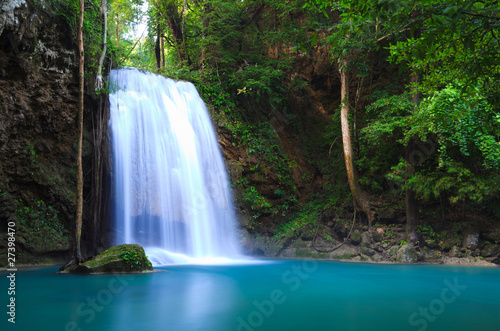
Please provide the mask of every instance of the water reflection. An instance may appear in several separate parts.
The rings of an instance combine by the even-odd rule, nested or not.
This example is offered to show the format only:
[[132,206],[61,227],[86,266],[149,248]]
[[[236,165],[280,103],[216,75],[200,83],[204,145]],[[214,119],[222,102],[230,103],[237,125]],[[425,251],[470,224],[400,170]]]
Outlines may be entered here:
[[[171,271],[158,272],[150,276],[144,275],[138,275],[134,280],[134,284],[125,290],[122,295],[116,297],[116,301],[110,308],[108,312],[104,312],[92,327],[91,330],[103,330],[101,326],[106,325],[105,330],[131,330],[131,319],[136,330],[156,330],[160,329],[171,330],[225,330],[230,329],[232,307],[234,307],[235,296],[238,292],[236,282],[230,277],[224,275],[194,270],[190,273]],[[166,273],[170,274],[166,277]]]

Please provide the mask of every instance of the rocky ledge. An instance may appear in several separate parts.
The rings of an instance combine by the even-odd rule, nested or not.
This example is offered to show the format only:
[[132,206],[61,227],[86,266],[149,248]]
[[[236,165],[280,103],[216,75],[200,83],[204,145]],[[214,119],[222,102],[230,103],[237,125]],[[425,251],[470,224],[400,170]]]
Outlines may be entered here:
[[77,265],[63,266],[60,271],[62,273],[77,273],[81,274],[104,273],[126,273],[149,272],[153,270],[152,264],[147,257],[144,250],[141,246],[134,244],[126,244],[113,247],[106,250],[94,257]]
[[381,226],[377,227],[360,226],[355,229],[342,246],[336,249],[331,249],[339,246],[347,236],[348,228],[344,226],[337,227],[333,221],[320,227],[315,240],[315,227],[307,226],[283,235],[267,236],[251,234],[243,228],[240,234],[246,253],[250,255],[277,258],[308,258],[365,262],[407,263],[451,264],[460,265],[497,266],[500,262],[500,246],[497,233],[466,231],[461,235],[448,232],[436,233],[429,227],[420,227],[419,240],[413,244],[405,241],[404,225]]

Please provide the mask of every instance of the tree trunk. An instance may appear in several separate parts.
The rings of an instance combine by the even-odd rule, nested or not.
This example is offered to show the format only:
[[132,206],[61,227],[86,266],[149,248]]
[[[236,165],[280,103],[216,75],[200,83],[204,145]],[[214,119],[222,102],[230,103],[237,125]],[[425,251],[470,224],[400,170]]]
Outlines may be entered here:
[[102,0],[101,3],[101,11],[103,18],[104,22],[103,43],[103,49],[99,62],[96,78],[96,89],[102,89],[104,85],[103,79],[101,73],[105,58],[107,47],[107,2],[106,0]]
[[77,187],[76,206],[75,229],[75,245],[74,258],[77,263],[80,263],[82,259],[80,243],[82,227],[83,203],[83,180],[82,157],[83,135],[83,124],[84,102],[84,56],[83,33],[84,5],[84,0],[80,0],[80,7],[78,31],[79,61],[79,91],[78,114],[78,123],[77,137],[78,141],[77,154]]
[[116,14],[116,36],[117,44],[117,48],[119,48],[119,16],[120,15]]
[[159,21],[157,18],[157,36],[155,46],[155,57],[157,69],[160,69],[161,67],[161,60],[160,43],[161,33],[160,28]]
[[164,50],[165,50],[164,44],[164,40],[163,35],[160,35],[160,50],[161,64],[161,68],[164,68],[165,66],[165,54]]
[[203,71],[208,65],[208,60],[209,46],[206,41],[207,35],[207,31],[209,27],[210,23],[210,19],[209,15],[211,11],[210,3],[204,1],[203,6],[203,10],[202,33],[202,37],[201,60],[201,70]]
[[[406,235],[408,242],[415,242],[417,239],[416,227],[419,219],[419,210],[418,201],[414,190],[406,188],[405,193],[406,198],[405,201],[407,222],[406,227]],[[417,139],[412,137],[405,148],[405,177],[407,182],[415,173],[414,154],[417,150],[416,147]],[[419,102],[418,85],[419,81],[419,77],[418,73],[414,72],[411,77],[411,101],[416,107]],[[416,38],[420,37],[420,32],[418,28],[412,29],[412,38]],[[415,11],[410,15],[414,19],[418,17],[419,13]]]
[[341,79],[341,97],[342,101],[341,110],[341,122],[343,146],[346,168],[349,186],[353,197],[355,208],[363,211],[367,215],[370,227],[374,216],[371,210],[368,196],[366,192],[363,192],[360,186],[354,163],[354,159],[351,138],[351,133],[348,120],[349,110],[349,80],[347,68],[349,60],[345,59],[342,62],[342,68],[340,69]]
[[[409,242],[413,242],[417,240],[416,228],[419,218],[419,209],[418,202],[415,191],[407,187],[405,190],[406,200],[405,198],[407,224],[406,225],[406,235]],[[408,181],[415,173],[414,154],[416,151],[416,145],[417,139],[411,138],[405,148],[405,177]],[[413,93],[411,99],[412,103],[417,105],[419,101],[419,97],[417,89],[418,80],[418,74],[412,74],[411,80]]]

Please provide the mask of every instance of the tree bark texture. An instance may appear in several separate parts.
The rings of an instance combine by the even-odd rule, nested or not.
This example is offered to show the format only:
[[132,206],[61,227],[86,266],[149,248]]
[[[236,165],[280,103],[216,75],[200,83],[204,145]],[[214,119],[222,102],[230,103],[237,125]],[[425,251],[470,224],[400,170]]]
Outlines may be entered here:
[[348,64],[348,60],[344,59],[342,62],[342,67],[340,71],[341,79],[341,97],[342,101],[341,110],[341,122],[343,146],[348,181],[349,185],[356,209],[359,209],[367,215],[370,227],[374,216],[371,211],[369,198],[366,192],[363,192],[359,184],[357,173],[355,168],[353,151],[351,137],[351,132],[348,119],[349,113],[349,77],[347,69]]
[[83,124],[84,102],[84,56],[83,33],[84,5],[84,0],[80,0],[80,8],[78,28],[79,65],[79,92],[77,130],[77,139],[78,143],[77,152],[77,168],[76,172],[77,178],[76,206],[75,227],[75,245],[74,258],[78,264],[82,260],[80,243],[81,243],[82,222],[83,210],[83,177],[82,160],[83,138]]
[[[406,219],[406,234],[408,241],[413,242],[417,240],[416,228],[419,218],[419,209],[418,202],[415,191],[406,187],[405,192]],[[416,146],[417,139],[411,138],[405,148],[405,177],[407,181],[415,174],[414,153],[417,152]],[[413,93],[411,97],[411,102],[417,105],[419,101],[419,97],[417,89],[417,85],[419,80],[418,74],[412,74],[411,80]]]
[[102,68],[104,64],[105,57],[107,48],[107,0],[102,0],[101,3],[101,13],[103,17],[104,22],[103,43],[103,50],[100,58],[99,63],[97,70],[96,81],[96,88],[98,89],[102,89],[104,85],[104,83],[102,75]]

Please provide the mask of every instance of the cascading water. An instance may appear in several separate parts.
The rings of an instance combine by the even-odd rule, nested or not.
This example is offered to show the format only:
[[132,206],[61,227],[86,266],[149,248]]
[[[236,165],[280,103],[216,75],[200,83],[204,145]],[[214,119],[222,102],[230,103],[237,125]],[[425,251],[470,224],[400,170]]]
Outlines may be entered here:
[[239,256],[236,242],[234,210],[225,167],[208,112],[196,89],[191,83],[173,80],[132,68],[111,70],[110,83],[114,92],[110,94],[110,128],[113,148],[116,240],[116,244],[135,243],[143,246],[153,265],[163,265],[173,263],[206,263],[235,259]]

